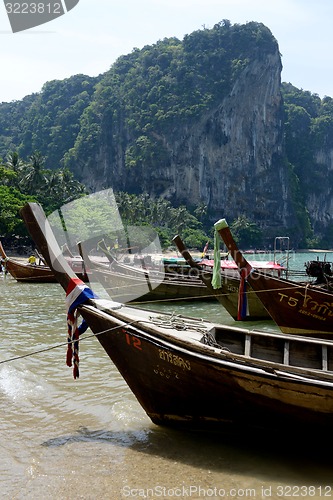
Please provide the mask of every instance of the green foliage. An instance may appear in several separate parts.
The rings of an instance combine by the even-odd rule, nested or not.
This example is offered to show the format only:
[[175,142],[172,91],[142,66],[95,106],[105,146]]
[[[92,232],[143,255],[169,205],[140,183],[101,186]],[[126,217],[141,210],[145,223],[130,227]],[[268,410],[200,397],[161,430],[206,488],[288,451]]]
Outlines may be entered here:
[[7,156],[6,161],[0,162],[0,181],[1,197],[0,226],[2,235],[10,236],[27,234],[25,227],[19,215],[19,211],[27,201],[37,201],[42,204],[46,213],[49,213],[66,203],[83,195],[86,193],[85,187],[80,183],[74,179],[73,174],[67,169],[50,170],[44,168],[44,159],[40,152],[36,151],[29,156],[28,161],[23,161],[20,157],[17,152],[10,152]]
[[327,182],[329,175],[328,171],[316,161],[316,153],[324,149],[329,149],[333,147],[333,100],[326,96],[322,101],[317,94],[312,94],[308,91],[298,89],[290,84],[282,84],[282,92],[285,104],[286,118],[285,128],[286,132],[286,149],[288,161],[294,166],[294,172],[300,180],[305,202],[307,195],[315,191],[319,192],[324,183]]
[[310,131],[314,147],[319,149],[326,148],[333,148],[333,111],[332,114],[323,114],[313,119],[311,123],[311,127]]
[[20,236],[26,236],[26,228],[19,214],[19,210],[28,202],[35,201],[34,197],[23,194],[13,187],[11,187],[4,185],[0,185],[0,237],[12,237],[13,235]]
[[59,168],[62,164],[65,153],[73,147],[79,131],[81,115],[91,101],[95,86],[100,78],[93,78],[83,75],[76,75],[70,78],[61,81],[55,80],[44,84],[41,93],[25,97],[22,101],[0,104],[0,156],[4,157],[9,150],[16,150],[21,157],[27,157],[35,150],[41,151],[44,158],[46,168]]
[[331,220],[327,226],[326,230],[322,236],[321,238],[316,238],[313,242],[313,240],[309,242],[309,247],[311,248],[315,248],[332,249],[333,247],[333,223]]
[[123,222],[125,226],[143,225],[147,225],[155,229],[160,238],[162,248],[166,248],[170,246],[173,237],[177,234],[182,234],[184,240],[189,246],[201,249],[208,238],[203,229],[201,224],[196,217],[189,212],[184,206],[177,207],[173,207],[169,201],[161,198],[154,199],[146,193],[139,195],[131,195],[120,191],[116,196],[117,205]]
[[299,242],[299,247],[304,248],[310,246],[314,236],[310,221],[308,210],[306,208],[304,197],[304,192],[302,192],[300,178],[296,175],[294,166],[288,163],[289,175],[289,183],[292,195],[292,200],[296,217],[295,227],[290,227],[286,228],[290,234],[293,234],[296,230],[297,225],[302,228],[302,241]]
[[[59,208],[49,215],[49,221],[57,237],[58,242],[62,245],[66,243],[70,246],[75,246],[78,241],[85,241],[93,239],[98,239],[122,229],[122,224],[114,198],[106,193],[101,192],[88,196],[84,196],[70,202]],[[66,237],[70,238],[70,241],[66,241]]]
[[199,250],[203,250],[204,247],[208,240],[212,245],[212,241],[203,230],[199,229],[191,229],[191,228],[183,231],[182,236],[182,238],[185,244],[188,248]]
[[311,116],[303,107],[292,104],[286,104],[285,108],[286,116],[286,121],[285,125],[286,131],[286,143],[287,155],[290,162],[300,167],[311,161],[310,134]]
[[299,89],[295,87],[289,83],[283,83],[281,88],[286,105],[287,104],[293,105],[297,107],[303,108],[312,118],[316,117],[320,112],[321,104],[321,100],[319,96],[308,91],[304,91],[303,89]]
[[231,225],[230,228],[239,246],[244,249],[249,248],[261,248],[262,244],[262,232],[258,226],[254,222],[250,220],[245,216],[241,216],[234,220]]
[[[331,231],[331,224],[329,223],[324,227],[317,228],[317,234],[315,234],[310,221],[310,216],[307,207],[309,198],[320,197],[325,187],[333,183],[333,177],[329,155],[333,147],[333,99],[329,97],[320,98],[319,96],[308,91],[301,90],[285,82],[282,86],[282,92],[285,104],[286,116],[286,145],[287,157],[290,164],[290,184],[293,194],[292,199],[299,225],[302,229],[303,240],[298,243],[303,247],[322,245],[326,246],[330,240],[332,246]],[[295,228],[289,228],[292,232]]]
[[[46,82],[40,93],[30,95],[19,101],[0,104],[0,156],[5,159],[0,166],[0,186],[13,187],[24,195],[32,195],[41,202],[48,213],[85,193],[87,189],[77,181],[82,178],[90,191],[112,185],[115,189],[138,194],[148,188],[139,182],[145,172],[170,167],[174,143],[183,133],[217,107],[229,93],[237,79],[246,71],[253,62],[276,52],[278,46],[269,29],[260,23],[232,24],[227,20],[222,20],[211,29],[203,28],[187,35],[181,40],[174,37],[164,39],[120,57],[106,73],[95,78],[79,74],[65,80]],[[333,147],[333,99],[299,89],[287,82],[281,85],[285,112],[285,140],[287,160],[291,165],[290,183],[296,217],[290,231],[301,225],[305,244],[316,241],[307,207],[312,195],[319,196],[324,186],[333,184],[333,174],[330,168],[329,152]],[[192,224],[192,220],[181,221],[182,207],[167,206],[162,202],[152,208],[155,212],[165,210],[172,230],[159,219],[155,224],[165,244],[171,239],[173,230],[184,231],[187,224]],[[150,189],[156,194],[164,193],[167,187],[163,180],[155,180]],[[330,240],[330,225],[321,229],[318,237]],[[199,206],[195,215],[204,225],[208,219],[207,213],[199,213]],[[144,221],[156,219],[150,214],[144,213],[141,206],[140,218]],[[200,231],[201,227],[191,227],[191,231]],[[131,212],[132,200],[125,210]],[[193,239],[201,238],[198,233]],[[125,179],[118,172],[125,173]]]

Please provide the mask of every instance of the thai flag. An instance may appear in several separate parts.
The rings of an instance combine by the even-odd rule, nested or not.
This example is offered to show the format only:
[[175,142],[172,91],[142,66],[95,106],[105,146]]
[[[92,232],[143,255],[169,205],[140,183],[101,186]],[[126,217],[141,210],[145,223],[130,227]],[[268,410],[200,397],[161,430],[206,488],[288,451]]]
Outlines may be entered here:
[[67,288],[66,297],[66,307],[68,312],[70,313],[76,310],[77,307],[85,302],[90,299],[97,298],[97,297],[94,293],[81,279],[77,278],[71,279]]
[[74,364],[73,375],[75,379],[79,377],[79,338],[80,334],[84,333],[88,327],[87,323],[83,320],[80,326],[78,326],[78,316],[77,307],[90,299],[98,298],[94,293],[83,281],[78,278],[72,278],[69,283],[66,294],[67,321],[68,329],[68,344],[66,360],[66,364],[70,367]]

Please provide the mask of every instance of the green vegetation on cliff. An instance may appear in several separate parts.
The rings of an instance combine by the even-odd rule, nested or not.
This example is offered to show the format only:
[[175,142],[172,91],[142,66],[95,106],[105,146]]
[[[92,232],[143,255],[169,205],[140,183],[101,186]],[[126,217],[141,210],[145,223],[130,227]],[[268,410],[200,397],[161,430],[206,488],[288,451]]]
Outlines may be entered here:
[[[158,165],[167,167],[171,143],[206,112],[217,104],[228,94],[241,71],[258,57],[276,50],[277,44],[270,31],[262,24],[253,22],[243,25],[232,25],[225,19],[210,29],[202,29],[185,36],[182,42],[176,38],[163,39],[151,46],[146,46],[127,55],[121,56],[96,86],[96,90],[91,103],[85,110],[81,118],[81,129],[73,148],[65,154],[65,164],[80,177],[80,159],[86,158],[86,168],[94,170],[94,163],[104,147],[112,150],[109,156],[116,159],[118,155],[123,155],[125,166],[132,177],[134,169],[153,169]],[[126,185],[133,192],[140,193],[140,186],[126,178]],[[113,184],[118,182],[110,170],[106,175],[106,181]]]
[[[153,172],[156,166],[167,171],[175,142],[210,110],[215,108],[230,92],[238,78],[254,62],[277,52],[277,42],[268,28],[260,23],[252,22],[242,25],[233,25],[225,19],[211,29],[203,28],[185,36],[182,41],[175,38],[164,39],[120,57],[106,73],[95,78],[79,75],[60,81],[47,82],[40,93],[28,96],[20,101],[0,104],[0,155],[3,159],[0,167],[1,211],[1,234],[20,233],[20,221],[16,226],[17,207],[27,199],[37,199],[48,212],[86,191],[81,181],[91,190],[111,186],[124,197],[136,194],[138,207],[142,196],[165,191],[165,180],[151,177],[151,186],[138,183],[143,171]],[[328,97],[323,98],[285,83],[281,87],[285,113],[284,136],[285,157],[284,165],[289,164],[290,177],[288,181],[295,213],[303,235],[302,245],[322,245],[333,247],[333,223],[327,208],[333,195],[328,187],[333,185],[333,171],[330,167],[333,147],[333,99]],[[195,236],[202,241],[211,230],[209,217],[196,217],[192,206],[193,221],[186,215],[186,222],[193,231],[203,231]],[[174,216],[183,209],[184,200],[172,198],[172,203],[152,197],[155,211],[175,211]],[[249,220],[245,205],[243,217],[235,220],[246,222],[245,226],[251,229],[250,239],[265,238],[264,228],[257,229],[257,220]],[[222,129],[212,127],[207,134],[215,144],[222,145],[228,140]],[[162,239],[168,239],[175,226],[162,221],[154,222],[159,226]],[[17,165],[8,165],[12,161],[8,157],[9,151],[15,151]]]

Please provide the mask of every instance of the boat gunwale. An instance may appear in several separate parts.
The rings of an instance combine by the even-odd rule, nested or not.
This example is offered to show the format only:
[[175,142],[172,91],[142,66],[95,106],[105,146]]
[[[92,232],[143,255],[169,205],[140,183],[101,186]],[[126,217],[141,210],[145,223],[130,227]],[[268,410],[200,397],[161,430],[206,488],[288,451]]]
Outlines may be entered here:
[[[168,344],[169,348],[174,349],[168,335],[175,341],[177,341],[177,348],[185,351],[192,355],[187,348],[195,342],[196,350],[205,351],[201,354],[220,362],[227,362],[235,365],[241,371],[245,368],[258,369],[271,376],[280,377],[282,373],[276,374],[277,370],[285,373],[288,378],[294,375],[299,376],[314,377],[314,379],[309,379],[309,382],[318,384],[331,382],[333,385],[333,372],[327,371],[320,369],[312,369],[264,360],[243,354],[237,354],[220,347],[211,346],[195,340],[182,339],[180,336],[170,335],[170,329],[165,329],[165,333],[160,326],[157,331],[154,324],[155,333],[150,332],[144,323],[148,323],[147,319],[141,318],[133,321],[131,317],[127,315],[127,319],[118,311],[112,311],[112,314],[100,309],[92,303],[78,307],[84,311],[84,308],[93,309],[94,313],[106,317],[109,321],[116,320],[120,322],[119,327],[126,327],[132,330],[142,330],[143,334],[152,338],[156,337],[158,340]],[[333,348],[333,341],[326,341],[318,338],[319,342],[315,342],[315,339],[299,338],[292,336],[291,340],[295,340],[301,342],[310,340],[317,344],[329,345]],[[250,332],[245,329],[234,327],[230,327],[246,335]],[[284,334],[273,334],[273,336],[282,340],[288,340]],[[161,315],[165,315],[155,311],[143,310],[141,307],[140,310]],[[257,332],[265,337],[267,332]],[[135,312],[135,307],[128,307]],[[95,334],[98,336],[103,334],[103,332]],[[318,380],[319,375],[324,380]],[[139,331],[138,336],[143,335]],[[171,316],[170,313],[164,316]],[[231,329],[226,326],[226,330]],[[253,336],[257,333],[253,331]],[[149,321],[153,324],[153,320]],[[213,322],[211,326],[215,326]],[[188,318],[192,320],[195,318]]]

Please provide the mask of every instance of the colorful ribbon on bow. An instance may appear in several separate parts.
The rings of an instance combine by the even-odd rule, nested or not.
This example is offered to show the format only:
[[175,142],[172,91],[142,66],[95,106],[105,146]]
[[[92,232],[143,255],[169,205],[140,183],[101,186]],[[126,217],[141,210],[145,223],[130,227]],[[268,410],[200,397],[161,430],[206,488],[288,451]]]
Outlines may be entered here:
[[68,336],[67,340],[68,344],[67,348],[66,363],[70,368],[73,364],[73,373],[74,379],[79,378],[79,336],[87,330],[88,326],[84,319],[78,327],[78,316],[79,318],[78,306],[86,302],[90,299],[98,298],[94,293],[83,281],[78,278],[72,278],[69,283],[66,294],[67,323],[68,327]]

